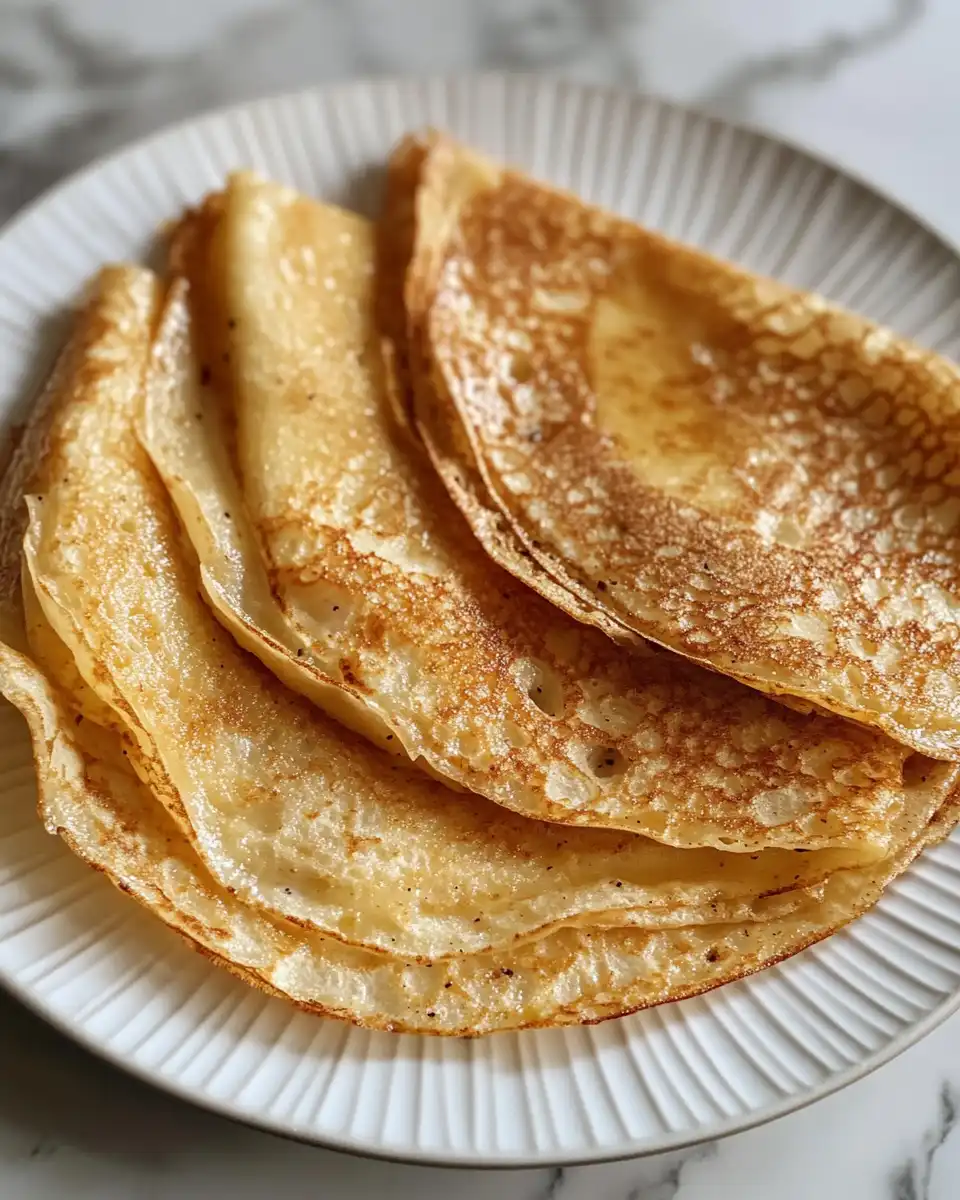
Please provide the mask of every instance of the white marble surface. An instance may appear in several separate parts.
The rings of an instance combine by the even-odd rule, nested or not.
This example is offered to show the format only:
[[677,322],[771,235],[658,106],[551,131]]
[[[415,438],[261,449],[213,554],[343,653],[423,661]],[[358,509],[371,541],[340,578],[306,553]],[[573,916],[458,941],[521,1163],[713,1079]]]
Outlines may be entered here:
[[[0,0],[0,216],[6,216],[60,176],[150,128],[221,102],[353,74],[498,66],[559,71],[574,77],[638,85],[772,130],[830,156],[894,194],[960,244],[960,158],[954,153],[960,86],[956,62],[960,17],[958,0],[349,0],[58,0]],[[183,1200],[205,1197],[439,1198],[454,1194],[466,1200],[953,1200],[960,1194],[960,1016],[872,1077],[798,1114],[691,1154],[602,1167],[532,1172],[454,1172],[371,1163],[285,1142],[237,1127],[150,1091],[73,1047],[7,999],[0,996],[0,1196],[5,1200],[60,1198]]]

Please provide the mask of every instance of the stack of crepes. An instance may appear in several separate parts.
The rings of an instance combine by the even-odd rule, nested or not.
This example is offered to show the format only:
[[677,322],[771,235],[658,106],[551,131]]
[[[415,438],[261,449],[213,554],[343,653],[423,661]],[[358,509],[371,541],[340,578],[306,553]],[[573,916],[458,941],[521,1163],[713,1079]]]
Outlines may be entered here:
[[42,820],[78,854],[230,971],[309,1010],[388,1030],[459,1034],[594,1021],[703,991],[791,955],[864,912],[922,848],[947,834],[957,818],[960,465],[960,377],[953,367],[856,318],[605,214],[432,134],[404,141],[391,159],[379,224],[242,173],[175,226],[164,279],[136,266],[107,267],[93,285],[4,479],[1,688],[28,720],[34,744]]

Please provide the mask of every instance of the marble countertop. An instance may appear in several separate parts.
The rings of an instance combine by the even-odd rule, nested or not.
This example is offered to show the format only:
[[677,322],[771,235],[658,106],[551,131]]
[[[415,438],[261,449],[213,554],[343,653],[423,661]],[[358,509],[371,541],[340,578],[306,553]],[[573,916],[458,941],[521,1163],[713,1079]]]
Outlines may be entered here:
[[[121,0],[5,0],[0,5],[0,217],[6,217],[52,182],[101,153],[164,123],[226,101],[357,74],[461,70],[484,65],[556,71],[571,77],[639,86],[772,131],[829,156],[882,187],[960,244],[960,211],[953,194],[960,181],[954,122],[960,109],[960,76],[955,65],[960,18],[957,0],[542,0],[166,0],[163,5]],[[152,1091],[92,1058],[0,995],[0,1194],[4,1200],[258,1198],[436,1198],[454,1193],[466,1200],[952,1200],[960,1194],[960,1014],[889,1066],[843,1092],[788,1118],[695,1152],[609,1166],[520,1172],[455,1172],[369,1162],[293,1144],[232,1125]]]

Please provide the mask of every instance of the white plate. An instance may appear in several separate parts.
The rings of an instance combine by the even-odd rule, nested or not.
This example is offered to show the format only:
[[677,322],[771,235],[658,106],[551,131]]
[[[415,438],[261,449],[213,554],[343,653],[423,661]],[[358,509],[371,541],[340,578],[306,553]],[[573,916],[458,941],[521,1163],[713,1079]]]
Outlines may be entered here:
[[[163,1088],[238,1119],[325,1145],[418,1161],[498,1166],[600,1160],[667,1149],[741,1129],[796,1108],[851,1081],[908,1046],[960,1004],[960,838],[924,856],[874,911],[850,928],[777,968],[704,996],[591,1028],[504,1035],[473,1041],[369,1033],[306,1015],[248,989],[192,953],[171,933],[70,856],[35,819],[30,755],[18,718],[4,708],[0,716],[0,978],[22,999],[85,1045]],[[357,83],[235,108],[174,128],[93,167],[45,197],[0,236],[0,411],[9,417],[20,404],[51,318],[103,261],[144,255],[158,226],[221,181],[229,169],[247,164],[317,195],[367,205],[384,156],[402,131],[434,123],[617,210],[769,273],[822,292],[947,353],[955,352],[960,331],[960,265],[953,253],[909,216],[836,170],[775,142],[644,97],[540,79],[487,76],[453,80]]]

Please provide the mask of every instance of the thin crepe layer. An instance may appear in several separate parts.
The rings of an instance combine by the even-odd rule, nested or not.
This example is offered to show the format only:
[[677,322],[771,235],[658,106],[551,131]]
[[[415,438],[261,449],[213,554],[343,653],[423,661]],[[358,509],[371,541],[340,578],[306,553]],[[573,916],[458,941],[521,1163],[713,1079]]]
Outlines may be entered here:
[[960,527],[960,374],[953,365],[815,297],[751,275],[482,159],[446,138],[435,137],[425,151],[408,296],[434,379],[434,399],[420,414],[447,439],[447,480],[454,460],[481,476],[488,502],[520,541],[546,594],[567,591],[573,612],[621,638],[646,638],[762,689],[847,715],[935,757],[960,758],[960,669],[957,665]]
[[[134,748],[129,759],[180,827],[218,884],[251,907],[344,940],[406,958],[432,959],[505,948],[566,923],[628,921],[637,926],[716,920],[726,912],[761,915],[809,903],[801,888],[817,886],[853,858],[847,851],[829,850],[803,855],[774,850],[755,858],[706,849],[682,851],[614,831],[563,829],[518,817],[479,797],[451,792],[405,763],[383,756],[293,693],[238,646],[206,607],[166,490],[137,438],[135,426],[145,391],[184,397],[177,365],[189,347],[181,288],[173,289],[153,344],[155,317],[131,303],[130,287],[155,287],[148,277],[109,274],[81,324],[100,330],[81,369],[59,391],[44,454],[28,484],[31,518],[23,544],[29,579],[45,620],[68,649],[86,686],[115,714]],[[910,777],[890,831],[891,854],[898,854],[942,801],[948,772]],[[186,409],[183,419],[196,425],[201,409]]]
[[[651,649],[629,655],[545,602],[492,563],[444,494],[424,454],[395,416],[405,405],[391,403],[377,349],[373,230],[358,218],[245,175],[186,221],[175,241],[173,264],[190,282],[200,382],[155,394],[145,440],[185,519],[215,605],[239,637],[258,627],[266,636],[245,642],[288,682],[327,704],[315,686],[332,683],[351,695],[436,773],[519,812],[564,823],[625,828],[683,847],[845,849],[862,858],[883,855],[897,810],[905,752],[887,739],[834,718],[797,714],[730,682]],[[226,410],[227,434],[216,422],[220,405]]]

